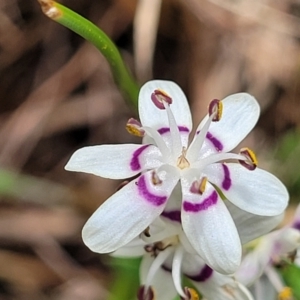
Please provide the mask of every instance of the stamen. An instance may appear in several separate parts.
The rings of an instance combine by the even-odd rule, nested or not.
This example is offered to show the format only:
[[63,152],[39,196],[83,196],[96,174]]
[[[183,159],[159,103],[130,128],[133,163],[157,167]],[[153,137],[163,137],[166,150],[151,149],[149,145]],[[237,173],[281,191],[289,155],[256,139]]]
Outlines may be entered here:
[[187,160],[186,155],[187,150],[184,146],[182,149],[182,154],[178,157],[177,161],[177,165],[180,169],[184,169],[189,167],[190,165],[189,161]]
[[207,181],[207,177],[204,177],[199,180],[200,181],[195,181],[193,182],[191,187],[190,190],[191,193],[198,194],[202,195],[204,193],[206,186]]
[[165,261],[169,256],[173,250],[173,248],[172,247],[168,247],[163,251],[159,252],[157,256],[151,265],[151,266],[147,275],[147,277],[145,283],[145,287],[150,287],[151,285],[151,283],[157,272],[161,267]]
[[294,299],[293,296],[291,288],[287,287],[284,287],[280,293],[278,295],[278,300],[292,300]]
[[240,150],[240,154],[244,156],[247,159],[245,160],[239,160],[240,164],[250,170],[255,170],[255,169],[257,166],[258,162],[256,156],[254,152],[248,148],[243,148]]
[[191,162],[193,162],[197,160],[199,156],[200,151],[202,147],[208,131],[209,127],[211,124],[213,117],[214,116],[208,116],[208,117],[205,121],[204,125],[200,128],[200,127],[202,123],[200,123],[196,131],[195,137],[194,138],[191,144],[188,149],[187,155],[187,159]]
[[183,290],[181,284],[181,268],[183,257],[184,250],[183,249],[181,246],[178,246],[175,251],[172,264],[172,276],[175,288],[180,296],[184,298],[182,299],[185,299],[186,295]]
[[158,172],[152,171],[151,176],[151,180],[154,186],[155,185],[161,185],[162,183],[162,181],[159,177],[157,173]]
[[208,108],[209,116],[210,116],[214,115],[212,119],[213,122],[219,121],[221,119],[223,110],[223,104],[220,100],[216,99],[215,99],[211,101]]
[[198,300],[200,299],[198,294],[194,289],[187,287],[184,288],[184,289],[186,296],[187,297],[183,298],[181,297],[182,300]]
[[170,104],[172,103],[172,99],[165,91],[158,89],[151,94],[151,98],[155,106],[160,109],[165,109],[165,107],[164,102],[168,104]]
[[146,288],[146,286],[145,285],[141,285],[139,289],[137,295],[137,299],[140,300],[153,300],[155,299],[155,295],[154,292],[153,287],[150,286]]
[[127,123],[126,126],[126,130],[131,134],[139,137],[143,137],[145,135],[145,131],[142,128],[142,124],[140,122],[133,118],[130,118]]

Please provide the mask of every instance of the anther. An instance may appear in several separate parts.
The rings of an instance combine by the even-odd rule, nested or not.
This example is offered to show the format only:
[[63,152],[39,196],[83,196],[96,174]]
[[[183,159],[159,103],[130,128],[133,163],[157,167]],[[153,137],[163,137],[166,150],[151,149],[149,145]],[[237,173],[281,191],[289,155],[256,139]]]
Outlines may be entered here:
[[133,118],[130,118],[127,123],[126,126],[126,130],[131,134],[139,137],[143,137],[145,133],[145,132],[142,128],[142,126],[140,122]]
[[145,285],[141,285],[139,289],[137,295],[137,299],[140,300],[154,300],[155,298],[155,296],[153,288],[151,286],[147,287]]
[[210,102],[208,109],[209,116],[211,116],[213,115],[212,121],[214,121],[215,122],[220,120],[222,116],[223,109],[223,105],[222,101],[218,100],[219,99],[215,99]]
[[160,109],[165,109],[164,102],[170,105],[172,103],[172,99],[165,91],[158,89],[151,94],[151,98],[155,106]]
[[178,157],[177,161],[177,165],[180,169],[184,169],[189,167],[190,165],[189,161],[187,160],[186,155],[187,150],[184,146],[182,149],[182,154]]
[[240,164],[250,170],[255,170],[255,169],[257,166],[258,162],[256,156],[254,152],[248,148],[243,148],[240,150],[240,154],[244,156],[247,159],[245,160],[239,160]]
[[153,171],[151,175],[151,180],[154,186],[155,185],[161,185],[162,183],[162,181],[159,177],[155,171]]
[[207,179],[207,177],[204,177],[202,178],[198,181],[194,181],[191,186],[190,188],[190,192],[196,194],[200,194],[201,196],[204,192],[206,187]]
[[150,227],[149,226],[143,231],[145,232],[143,232],[146,237],[151,237],[150,231]]
[[198,300],[200,299],[198,294],[194,289],[187,287],[185,287],[184,290],[186,297],[184,298],[181,297],[182,300]]
[[278,295],[278,300],[292,300],[294,299],[293,296],[291,288],[287,287],[284,287],[280,293]]

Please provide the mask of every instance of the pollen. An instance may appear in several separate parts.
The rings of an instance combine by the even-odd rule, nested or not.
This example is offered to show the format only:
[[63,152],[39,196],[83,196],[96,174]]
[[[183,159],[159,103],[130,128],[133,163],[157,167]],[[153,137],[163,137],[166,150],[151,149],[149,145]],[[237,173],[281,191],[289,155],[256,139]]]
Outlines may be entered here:
[[241,165],[242,165],[248,169],[250,170],[254,170],[257,166],[258,165],[258,161],[256,156],[254,152],[251,149],[247,148],[243,148],[240,150],[240,154],[244,156],[247,159],[245,160],[241,160],[239,161]]
[[156,107],[160,109],[165,109],[165,103],[170,105],[172,102],[172,98],[164,91],[160,89],[156,89],[151,95],[151,99]]
[[198,294],[194,289],[187,287],[185,287],[186,299],[187,300],[198,300],[200,299]]
[[278,295],[278,300],[292,300],[294,299],[293,296],[291,289],[292,288],[286,287],[284,287],[280,293]]
[[145,131],[140,127],[142,127],[141,123],[136,120],[132,118],[130,118],[127,123],[126,126],[126,130],[131,134],[139,137],[143,137],[145,133]]
[[208,108],[209,116],[211,116],[213,115],[212,121],[215,122],[219,121],[221,119],[223,111],[223,104],[220,100],[216,99],[215,99],[211,101]]
[[191,167],[190,166],[190,164],[186,157],[186,154],[187,150],[184,146],[182,149],[182,154],[178,157],[177,162],[177,167],[183,170],[183,169]]

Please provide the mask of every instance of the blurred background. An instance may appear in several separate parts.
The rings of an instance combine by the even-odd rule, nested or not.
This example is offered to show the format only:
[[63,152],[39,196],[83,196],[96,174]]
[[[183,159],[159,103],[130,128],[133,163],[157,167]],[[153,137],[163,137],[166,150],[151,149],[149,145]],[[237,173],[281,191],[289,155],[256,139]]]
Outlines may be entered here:
[[[94,254],[81,242],[81,227],[96,208],[115,191],[120,182],[83,174],[66,172],[63,167],[76,149],[88,145],[136,142],[141,142],[126,132],[125,125],[128,119],[135,116],[134,109],[125,102],[113,80],[107,62],[94,47],[69,30],[46,18],[35,0],[0,0],[0,212],[0,299],[38,299],[85,300],[108,299],[110,285],[115,277],[107,257]],[[152,78],[173,80],[180,85],[189,99],[195,127],[206,113],[207,104],[214,98],[222,99],[230,94],[243,91],[253,94],[260,102],[262,113],[257,126],[243,143],[257,152],[259,166],[275,173],[288,187],[292,198],[290,214],[299,200],[300,186],[300,0],[109,0],[66,0],[61,2],[98,25],[117,45],[125,61],[141,85]]]

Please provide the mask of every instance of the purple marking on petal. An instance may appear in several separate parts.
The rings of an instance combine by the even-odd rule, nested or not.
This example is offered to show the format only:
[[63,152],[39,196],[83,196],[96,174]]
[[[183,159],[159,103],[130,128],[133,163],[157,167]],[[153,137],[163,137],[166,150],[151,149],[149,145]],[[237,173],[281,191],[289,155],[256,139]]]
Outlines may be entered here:
[[207,132],[206,137],[209,141],[213,144],[217,151],[222,151],[223,149],[224,148],[222,143],[215,137],[209,132]]
[[181,223],[181,211],[179,210],[174,210],[172,211],[163,211],[161,215],[164,217],[165,217],[171,220],[172,221],[178,222]]
[[201,211],[206,210],[211,206],[216,204],[218,200],[218,195],[216,191],[213,191],[213,192],[210,196],[205,199],[200,203],[193,203],[186,201],[184,201],[183,205],[183,209],[187,212],[197,212]]
[[140,176],[137,183],[139,194],[147,201],[156,206],[159,206],[163,204],[167,201],[168,197],[166,196],[158,196],[150,192],[147,187],[145,177],[143,174],[142,176]]
[[149,145],[145,145],[141,147],[136,150],[133,154],[130,162],[130,166],[132,171],[137,171],[141,169],[140,160],[139,162],[139,157],[144,150],[148,147],[149,147]]
[[224,178],[222,182],[222,186],[226,191],[230,188],[232,184],[230,176],[230,172],[228,166],[226,164],[222,164],[223,169],[224,173]]
[[294,223],[292,227],[298,230],[300,230],[300,222],[298,221]]
[[213,272],[213,270],[207,265],[206,265],[200,270],[199,274],[191,276],[186,274],[187,277],[194,281],[199,282],[204,282],[212,276]]
[[[170,132],[170,128],[168,127],[163,127],[157,130],[161,135],[166,133],[169,132]],[[187,127],[183,126],[178,126],[179,132],[185,132],[189,133],[189,129]]]

